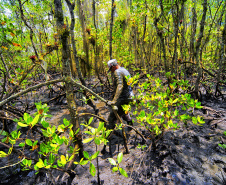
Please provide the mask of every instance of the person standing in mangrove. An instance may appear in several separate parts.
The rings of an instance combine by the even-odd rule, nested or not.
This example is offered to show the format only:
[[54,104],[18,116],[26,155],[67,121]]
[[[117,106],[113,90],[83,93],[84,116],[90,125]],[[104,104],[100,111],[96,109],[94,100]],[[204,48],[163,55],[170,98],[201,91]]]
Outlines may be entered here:
[[[122,105],[127,105],[133,100],[133,96],[134,96],[132,88],[127,82],[131,76],[129,72],[125,68],[120,66],[117,61],[116,59],[113,59],[107,62],[109,70],[107,70],[113,74],[113,80],[114,96],[113,100],[108,102],[107,104],[110,106],[114,105],[118,107],[117,111],[119,115],[119,116],[123,118],[123,120],[127,121],[127,124],[132,126],[133,125],[132,118],[131,118],[129,113],[127,113],[123,110]],[[117,121],[117,119],[113,111],[112,109],[108,118],[109,125],[107,125],[107,129],[114,129]]]

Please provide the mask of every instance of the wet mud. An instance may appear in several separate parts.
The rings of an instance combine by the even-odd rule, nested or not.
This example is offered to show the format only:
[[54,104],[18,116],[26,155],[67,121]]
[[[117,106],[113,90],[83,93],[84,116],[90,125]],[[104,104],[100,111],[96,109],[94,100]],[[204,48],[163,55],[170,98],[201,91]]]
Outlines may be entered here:
[[[181,125],[180,129],[173,131],[168,131],[158,143],[155,149],[153,147],[151,141],[147,139],[146,147],[137,147],[144,144],[140,136],[133,131],[127,132],[129,154],[124,154],[123,159],[120,165],[128,174],[128,179],[117,172],[113,174],[112,167],[107,158],[111,157],[109,153],[103,154],[100,153],[98,157],[99,161],[100,175],[101,184],[112,185],[119,184],[117,185],[125,184],[132,185],[139,184],[174,185],[222,185],[226,184],[226,150],[220,147],[218,143],[226,143],[226,138],[223,133],[226,129],[226,103],[217,100],[202,101],[206,107],[211,107],[211,110],[195,110],[195,114],[203,116],[205,120],[204,126],[199,126],[189,123],[186,125]],[[28,185],[33,184],[43,185],[46,184],[57,184],[61,185],[74,184],[82,185],[91,184],[97,184],[97,177],[92,177],[89,172],[89,165],[74,167],[75,175],[72,180],[67,173],[61,173],[57,171],[53,171],[52,175],[41,172],[37,174],[33,171],[20,171],[20,164],[1,170],[0,177],[0,184]],[[63,118],[69,119],[69,113],[65,104],[50,106],[50,112],[53,116],[48,122],[56,125],[62,123]],[[119,152],[124,151],[123,140],[120,136],[113,135],[112,143],[113,157],[115,160]],[[100,115],[107,119],[109,112],[108,108],[102,103],[96,101],[97,105],[100,110]],[[92,142],[84,145],[84,149],[91,154],[96,153],[95,144]],[[79,114],[86,112],[93,113],[93,111],[89,106],[85,105],[78,109]],[[135,122],[135,128],[139,130],[143,135],[148,137],[148,132]],[[80,118],[80,122],[86,122],[90,117]],[[93,127],[98,127],[98,120],[94,120]],[[103,144],[98,146],[98,150],[102,150]],[[94,159],[93,163],[96,167],[96,162]],[[87,137],[84,133],[83,138]],[[54,183],[51,179],[54,179]]]

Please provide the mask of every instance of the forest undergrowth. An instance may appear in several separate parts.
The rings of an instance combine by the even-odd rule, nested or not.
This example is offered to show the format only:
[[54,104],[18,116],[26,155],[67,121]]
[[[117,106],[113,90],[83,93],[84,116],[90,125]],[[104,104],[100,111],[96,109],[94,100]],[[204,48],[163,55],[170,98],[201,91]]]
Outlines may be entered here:
[[[76,101],[80,126],[83,134],[84,149],[87,153],[88,157],[81,161],[82,158],[72,159],[79,162],[73,167],[73,177],[67,172],[67,168],[63,167],[63,171],[57,168],[64,166],[72,160],[68,158],[66,153],[69,149],[73,154],[73,149],[70,140],[62,140],[62,146],[55,151],[48,150],[43,157],[48,159],[51,152],[60,158],[53,159],[53,166],[57,162],[58,167],[54,169],[48,168],[43,162],[43,166],[39,166],[38,158],[44,153],[40,153],[42,140],[39,131],[34,129],[37,123],[37,128],[41,126],[47,128],[43,137],[49,138],[53,137],[52,133],[62,132],[66,127],[70,128],[69,123],[70,117],[65,96],[63,95],[59,84],[53,85],[49,88],[42,88],[35,92],[31,92],[19,99],[14,100],[15,112],[25,108],[26,102],[30,102],[26,112],[21,118],[13,121],[8,126],[10,135],[7,136],[3,131],[1,138],[4,143],[8,138],[8,142],[13,145],[11,153],[7,153],[8,149],[3,145],[1,149],[8,157],[1,159],[1,167],[9,166],[3,170],[1,183],[6,184],[99,184],[204,184],[220,184],[225,183],[225,160],[225,149],[218,145],[226,143],[224,133],[225,129],[226,111],[225,103],[218,98],[206,98],[204,93],[202,103],[192,99],[188,102],[190,96],[186,94],[186,98],[181,97],[188,88],[182,89],[186,86],[186,82],[179,82],[173,83],[167,88],[167,80],[154,77],[150,75],[142,79],[138,79],[139,76],[134,75],[134,79],[129,81],[133,86],[136,98],[136,103],[124,109],[131,112],[134,120],[134,131],[125,126],[129,154],[125,154],[124,142],[121,129],[114,133],[111,141],[113,156],[109,153],[103,154],[99,153],[105,142],[100,126],[103,120],[107,120],[110,108],[105,103],[94,97],[92,97],[99,111],[98,117],[95,112],[88,104],[80,89],[75,88]],[[111,89],[98,85],[94,86],[96,80],[90,79],[90,85],[96,93],[101,95],[106,99],[110,99]],[[125,172],[112,173],[115,162],[110,162],[109,157],[116,161],[120,152],[124,153],[119,165]],[[87,159],[94,154],[98,159],[99,183],[97,179],[97,173],[92,174],[90,170],[92,166],[87,164],[89,161],[97,170],[97,161],[93,159]],[[30,163],[25,163],[21,160],[18,147],[22,147],[24,154],[29,162],[29,157],[37,160]],[[181,92],[176,96],[171,96],[171,92],[176,90],[177,84]],[[161,103],[176,105],[171,107],[159,103],[161,99],[165,101]],[[99,133],[93,133],[92,128],[99,129]],[[17,134],[13,135],[12,130],[21,130]],[[64,135],[61,139],[71,135],[66,131]],[[26,146],[19,144],[20,138],[23,140]],[[35,124],[33,123],[37,116],[40,116],[37,120]],[[175,109],[177,103],[180,102],[178,109]],[[41,116],[46,113],[45,117],[42,121]],[[36,108],[32,106],[36,101]],[[162,94],[158,94],[164,92],[169,94]],[[47,114],[52,115],[50,119]],[[30,134],[31,140],[27,138]],[[55,130],[51,131],[54,125]],[[34,132],[29,133],[33,128]],[[16,140],[15,145],[12,140]],[[164,124],[165,129],[161,128]],[[29,115],[35,119],[29,118]],[[167,116],[168,122],[165,122]],[[30,123],[32,126],[28,129]],[[186,106],[185,110],[182,106]],[[65,165],[63,161],[65,157]],[[35,173],[38,169],[39,173]],[[20,170],[28,169],[24,171]]]
[[[102,0],[0,0],[0,171],[0,184],[147,184],[195,184],[205,185],[226,184],[226,127],[226,59],[226,1],[164,0]],[[106,105],[113,95],[113,79],[111,74],[107,72],[107,62],[113,58],[130,72],[131,78],[127,77],[127,84],[132,86],[135,96],[131,104],[123,106],[124,112],[130,112],[134,121],[133,126],[125,124],[115,111],[115,107]],[[119,121],[114,130],[106,130],[108,114],[111,108]],[[107,147],[107,152],[101,149]]]

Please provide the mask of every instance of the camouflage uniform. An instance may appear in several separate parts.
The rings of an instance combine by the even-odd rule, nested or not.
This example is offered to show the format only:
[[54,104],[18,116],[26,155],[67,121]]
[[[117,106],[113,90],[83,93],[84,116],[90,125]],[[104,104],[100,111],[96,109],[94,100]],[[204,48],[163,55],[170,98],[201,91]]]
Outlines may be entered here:
[[[130,74],[125,68],[121,67],[120,68],[115,70],[113,74],[113,80],[114,90],[115,94],[112,102],[118,107],[118,111],[117,111],[120,117],[122,117],[126,122],[127,120],[127,124],[132,125],[132,119],[129,114],[130,113],[126,114],[122,107],[122,105],[129,104],[129,102],[131,102],[134,95],[132,90],[131,86],[127,84],[127,82],[126,77],[130,77]],[[117,119],[112,109],[108,118],[109,125],[106,127],[109,129],[114,129]]]

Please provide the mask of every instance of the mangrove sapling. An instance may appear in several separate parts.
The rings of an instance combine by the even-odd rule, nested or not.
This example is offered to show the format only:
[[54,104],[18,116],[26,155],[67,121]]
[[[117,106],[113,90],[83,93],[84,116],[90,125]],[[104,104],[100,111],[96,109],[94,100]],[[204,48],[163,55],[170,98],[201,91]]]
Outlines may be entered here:
[[[97,166],[97,181],[99,185],[100,183],[100,177],[99,168],[98,153],[99,155],[98,146],[102,143],[104,143],[106,145],[108,141],[107,140],[106,138],[108,137],[112,130],[106,130],[106,128],[104,126],[104,122],[100,122],[98,128],[94,128],[90,126],[91,122],[93,121],[93,117],[91,117],[88,122],[87,124],[80,124],[84,126],[89,130],[83,132],[91,136],[83,140],[83,143],[87,143],[92,141],[93,140],[94,140],[96,148],[96,152],[97,153],[93,154],[90,158],[88,152],[84,151],[83,153],[86,160],[82,160],[84,159],[82,158],[79,164],[83,165],[88,163],[89,161],[90,163],[90,174],[95,177],[96,171],[95,167],[91,161],[92,160],[96,158]],[[76,161],[75,164],[78,164]]]
[[[26,112],[23,117],[18,120],[14,120],[17,122],[17,129],[10,133],[2,132],[2,135],[5,136],[2,140],[3,146],[7,145],[9,149],[8,153],[1,151],[0,153],[0,157],[8,157],[13,153],[17,154],[21,165],[23,170],[35,170],[37,174],[40,170],[47,172],[49,175],[53,169],[63,172],[72,173],[74,172],[70,170],[65,170],[64,168],[73,158],[78,152],[80,148],[73,148],[71,145],[70,147],[74,149],[69,151],[64,155],[60,152],[60,150],[64,144],[68,146],[73,137],[73,132],[72,127],[73,125],[68,120],[64,119],[62,124],[61,124],[56,128],[55,126],[51,126],[46,120],[46,118],[51,116],[46,112],[48,112],[48,108],[46,104],[37,103],[36,105],[37,111],[33,117]],[[26,133],[22,132],[22,128],[28,128]]]
[[[181,80],[172,80],[170,84],[167,87],[163,85],[162,81],[158,78],[153,77],[147,74],[147,80],[142,83],[138,83],[139,89],[136,98],[136,109],[133,113],[136,117],[137,121],[149,131],[150,135],[150,139],[152,140],[152,145],[155,149],[157,143],[163,136],[168,130],[175,130],[180,127],[178,122],[181,121],[185,123],[190,120],[195,124],[200,125],[204,123],[203,119],[199,116],[191,116],[192,114],[189,115],[188,112],[193,112],[195,108],[202,108],[201,103],[196,100],[192,99],[190,94],[176,93],[174,91],[176,88],[184,92],[187,87],[187,81]],[[131,78],[129,84],[134,85],[133,81],[136,79]],[[130,108],[128,107],[124,107],[124,111]]]
[[[73,161],[75,158],[74,156],[78,154],[79,148],[74,147],[69,144],[74,142],[72,142],[73,136],[78,133],[79,129],[74,133],[72,129],[73,125],[67,119],[63,119],[63,124],[60,124],[58,127],[50,125],[45,119],[51,116],[47,113],[49,108],[48,108],[47,104],[42,105],[40,101],[40,103],[36,103],[37,112],[33,116],[25,113],[22,118],[13,120],[17,123],[17,128],[10,133],[5,132],[7,131],[2,131],[1,134],[4,138],[1,140],[0,144],[6,148],[9,152],[4,151],[0,151],[0,157],[3,158],[7,157],[13,154],[17,154],[20,161],[14,164],[21,164],[23,170],[35,170],[36,174],[40,172],[44,172],[51,175],[53,170],[57,170],[63,172],[67,172],[70,176],[74,177],[74,171],[69,168],[64,168],[72,162],[77,165],[85,165],[89,163],[90,170],[90,174],[95,177],[96,173],[96,169],[91,160],[97,159],[97,178],[98,184],[100,184],[99,167],[98,154],[99,156],[98,146],[102,143],[107,144],[107,138],[111,132],[111,130],[107,130],[104,126],[104,122],[100,122],[98,128],[94,128],[90,126],[93,119],[93,117],[90,118],[88,124],[83,124],[88,130],[83,132],[85,133],[91,136],[91,137],[84,139],[82,143],[87,143],[94,140],[96,148],[96,152],[90,156],[88,152],[83,151],[84,158],[82,158],[79,162]],[[65,147],[70,149],[63,154],[63,145],[67,145]],[[13,165],[7,165],[2,168],[6,168]],[[24,133],[22,128],[26,128],[26,132]]]
[[111,165],[115,166],[112,168],[112,172],[116,172],[119,171],[123,176],[128,177],[128,174],[127,173],[123,168],[119,167],[119,165],[122,161],[123,157],[123,152],[120,152],[117,157],[117,162],[112,158],[108,158],[108,159],[111,164]]
[[[222,144],[218,144],[221,147],[226,150],[226,143],[225,143],[222,141]],[[224,134],[226,136],[226,131],[224,131]],[[222,139],[223,140],[223,139]]]

